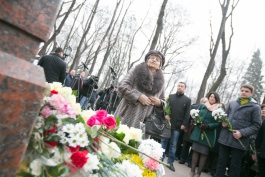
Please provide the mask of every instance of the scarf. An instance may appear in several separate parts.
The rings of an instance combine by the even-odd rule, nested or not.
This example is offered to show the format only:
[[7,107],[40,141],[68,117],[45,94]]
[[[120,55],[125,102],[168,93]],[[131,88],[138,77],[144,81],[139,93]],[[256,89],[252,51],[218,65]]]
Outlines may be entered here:
[[242,98],[240,97],[239,99],[240,105],[244,105],[250,102],[251,98],[252,97],[246,98]]
[[210,111],[212,112],[213,111],[219,108],[221,106],[217,103],[211,105],[208,100],[205,104],[206,108]]

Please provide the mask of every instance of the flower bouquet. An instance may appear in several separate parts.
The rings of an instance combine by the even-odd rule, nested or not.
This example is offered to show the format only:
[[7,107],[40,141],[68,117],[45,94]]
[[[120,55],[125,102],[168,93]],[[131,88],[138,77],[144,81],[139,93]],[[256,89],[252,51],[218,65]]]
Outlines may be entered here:
[[[227,115],[222,108],[220,108],[215,110],[212,112],[212,116],[215,117],[213,118],[219,122],[225,122],[227,125],[228,132],[229,130],[232,134],[234,131],[233,127],[228,117],[227,116]],[[243,148],[246,149],[244,145],[243,144],[240,139],[237,139]]]
[[[72,93],[72,88],[64,87],[59,83],[47,84],[47,89],[39,115],[36,120],[24,158],[19,170],[17,176],[39,177],[54,176],[52,177],[63,176],[87,176],[112,177],[117,176],[126,177],[135,174],[140,174],[138,176],[148,176],[148,174],[154,174],[154,176],[161,176],[163,173],[163,166],[159,164],[158,160],[161,153],[161,147],[153,145],[153,142],[147,142],[141,139],[142,133],[139,129],[128,128],[124,125],[120,125],[119,119],[110,115],[104,110],[100,110],[96,112],[88,110],[82,111],[79,103],[76,103],[76,98]],[[154,148],[153,154],[145,154],[140,147],[142,143],[148,144]],[[131,157],[125,157],[130,153],[138,157],[142,161],[142,165],[133,161]],[[130,170],[134,170],[132,174]]]
[[[190,114],[194,122],[194,125],[198,125],[201,129],[203,124],[202,121],[202,120],[199,114],[200,110],[196,109],[191,109]],[[204,137],[205,137],[208,144],[211,149],[212,147],[212,146],[206,133],[203,129],[202,131],[201,138],[203,141]]]

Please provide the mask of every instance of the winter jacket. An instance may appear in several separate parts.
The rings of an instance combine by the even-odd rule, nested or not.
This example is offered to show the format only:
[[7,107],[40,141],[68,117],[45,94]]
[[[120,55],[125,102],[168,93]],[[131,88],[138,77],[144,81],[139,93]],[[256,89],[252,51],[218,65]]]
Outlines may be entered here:
[[253,135],[257,134],[259,129],[261,125],[261,111],[260,107],[254,99],[253,99],[248,103],[240,106],[240,102],[238,98],[236,101],[231,101],[226,111],[228,117],[232,125],[234,130],[239,130],[242,135],[242,136],[239,140],[243,143],[243,147],[238,140],[233,137],[232,132],[228,131],[228,129],[226,128],[222,128],[218,141],[221,144],[234,148],[244,150],[248,150],[250,141],[250,136]]
[[258,157],[265,159],[265,118],[263,118],[262,125],[258,133],[255,143],[257,154]]
[[46,81],[49,83],[56,82],[60,82],[63,84],[65,79],[66,69],[66,64],[62,59],[59,54],[55,53],[53,53],[44,56],[39,60],[38,65],[42,66],[44,70]]
[[187,129],[189,121],[190,113],[191,101],[192,100],[183,94],[175,93],[177,94],[173,94],[169,95],[169,104],[171,112],[171,114],[169,115],[171,119],[170,118],[171,125],[171,129],[178,130],[180,130],[181,125],[185,125],[186,130]]
[[163,74],[161,70],[155,71],[157,72],[152,75],[150,72],[146,63],[141,63],[130,70],[123,79],[118,85],[119,96],[120,95],[122,99],[116,110],[114,114],[115,116],[120,118],[122,124],[126,124],[130,127],[140,128],[140,122],[143,122],[145,118],[152,113],[153,107],[152,105],[146,106],[142,105],[138,100],[142,94],[146,95],[147,97],[154,96],[162,100],[165,100],[164,87],[164,78]]
[[[221,123],[216,121],[212,115],[212,111],[209,111],[205,105],[203,104],[202,104],[197,108],[200,110],[199,114],[201,118],[202,122],[202,124],[207,124],[208,126],[208,128],[204,130],[203,130],[197,125],[195,125],[190,137],[191,140],[197,142],[197,143],[205,145],[211,148],[213,148],[216,142],[216,130],[220,125],[221,127]],[[209,143],[207,140],[208,137]],[[206,136],[204,134],[205,132]]]

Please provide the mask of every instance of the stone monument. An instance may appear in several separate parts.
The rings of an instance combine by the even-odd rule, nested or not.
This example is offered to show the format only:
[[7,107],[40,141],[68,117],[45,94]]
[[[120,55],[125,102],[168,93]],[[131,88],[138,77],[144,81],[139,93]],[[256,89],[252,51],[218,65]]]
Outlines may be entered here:
[[0,171],[0,176],[3,177],[15,176],[26,149],[27,145],[34,122],[39,110],[42,99],[44,95],[45,85],[45,76],[42,68],[34,65],[28,61],[37,54],[40,43],[48,40],[51,31],[58,11],[61,4],[61,0],[0,0],[0,87]]

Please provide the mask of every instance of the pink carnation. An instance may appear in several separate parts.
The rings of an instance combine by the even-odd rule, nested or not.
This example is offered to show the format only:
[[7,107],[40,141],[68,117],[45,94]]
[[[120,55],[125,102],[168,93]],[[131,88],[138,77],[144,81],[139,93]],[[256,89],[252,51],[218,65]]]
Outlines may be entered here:
[[97,120],[102,123],[103,123],[103,122],[107,115],[107,111],[105,110],[99,110],[96,112]]
[[48,107],[47,105],[43,107],[41,111],[41,115],[45,118],[49,117],[52,113],[52,111],[49,106]]
[[[144,162],[145,162],[145,166],[149,169],[154,170],[158,170],[159,166],[159,163],[156,161],[150,158],[146,158]],[[159,158],[155,155],[150,156],[156,159],[157,159]]]
[[116,126],[116,121],[114,117],[113,116],[109,116],[105,118],[103,124],[104,122],[104,124],[108,130],[111,130],[115,128]]
[[55,94],[53,95],[52,95],[50,100],[49,101],[50,105],[52,106],[57,110],[63,109],[61,107],[66,104],[66,100],[60,95],[59,94]]
[[102,123],[98,121],[97,116],[95,115],[93,116],[92,116],[88,119],[86,123],[87,123],[87,125],[91,127],[95,125],[101,125]]

